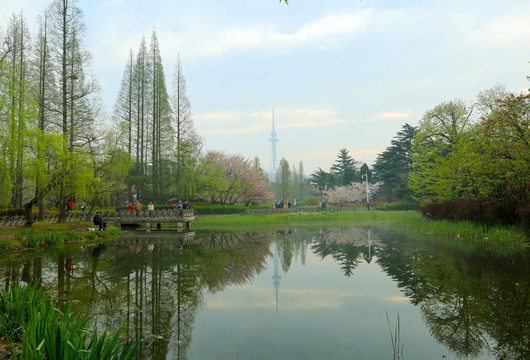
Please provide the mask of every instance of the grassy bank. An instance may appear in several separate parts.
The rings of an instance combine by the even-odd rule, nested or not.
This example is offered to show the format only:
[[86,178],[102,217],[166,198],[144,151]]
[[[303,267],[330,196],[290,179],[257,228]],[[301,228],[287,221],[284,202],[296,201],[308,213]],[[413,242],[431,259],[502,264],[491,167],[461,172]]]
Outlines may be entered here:
[[87,231],[87,228],[91,229],[93,225],[89,226],[86,222],[71,222],[62,224],[46,222],[36,222],[29,228],[22,226],[4,227],[0,228],[0,254],[14,252],[27,249],[36,249],[50,247],[62,247],[71,246],[79,243],[88,244],[100,242],[119,235],[120,231],[119,228],[110,228],[105,231]]
[[419,212],[413,211],[325,211],[323,212],[303,212],[276,214],[246,214],[230,216],[208,216],[198,217],[194,223],[194,228],[213,232],[230,231],[248,231],[260,229],[269,229],[281,226],[301,226],[305,225],[322,226],[350,226],[368,224],[373,225],[392,224],[403,230],[419,232],[425,234],[443,235],[456,241],[468,241],[474,243],[480,242],[515,247],[528,247],[527,237],[521,231],[499,227],[491,227],[483,230],[480,224],[468,222],[434,221],[423,218]]
[[[480,224],[468,222],[434,221],[423,218],[418,211],[356,211],[335,211],[331,210],[319,212],[301,212],[270,214],[198,215],[193,224],[193,228],[198,231],[215,233],[226,232],[240,232],[272,229],[289,226],[344,226],[367,225],[391,225],[403,230],[426,234],[443,235],[446,241],[468,242],[474,244],[481,243],[494,244],[512,247],[529,247],[528,238],[521,231],[499,227],[491,227],[483,230]],[[85,222],[75,222],[63,224],[44,222],[37,222],[30,229],[20,226],[16,227],[0,228],[0,254],[14,251],[34,248],[74,246],[79,243],[87,244],[110,240],[119,235],[120,231],[116,226],[105,231],[87,231],[87,227],[93,227]]]

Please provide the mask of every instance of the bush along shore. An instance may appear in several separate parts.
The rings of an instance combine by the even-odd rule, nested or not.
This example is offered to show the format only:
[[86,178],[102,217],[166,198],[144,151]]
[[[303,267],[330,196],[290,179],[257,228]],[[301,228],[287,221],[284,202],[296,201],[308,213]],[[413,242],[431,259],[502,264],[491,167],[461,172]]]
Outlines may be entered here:
[[35,284],[24,286],[13,284],[8,291],[0,290],[0,343],[3,343],[1,358],[24,359],[32,360],[43,359],[121,359],[126,360],[134,358],[137,350],[137,344],[130,341],[120,341],[121,328],[113,334],[98,333],[96,324],[90,322],[90,313],[73,314],[69,302],[61,309]]

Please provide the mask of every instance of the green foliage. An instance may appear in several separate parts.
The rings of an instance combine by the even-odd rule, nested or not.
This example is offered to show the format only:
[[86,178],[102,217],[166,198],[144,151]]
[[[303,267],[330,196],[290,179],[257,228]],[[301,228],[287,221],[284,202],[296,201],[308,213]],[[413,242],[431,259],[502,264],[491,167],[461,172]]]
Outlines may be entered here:
[[311,183],[316,189],[320,191],[320,196],[326,188],[330,188],[334,187],[336,182],[334,174],[325,171],[320,168],[312,174],[310,178]]
[[287,202],[288,199],[292,199],[294,190],[293,183],[293,179],[291,175],[291,170],[289,164],[286,159],[282,157],[279,164],[276,174],[276,178],[273,186],[273,190],[275,198],[281,201]]
[[27,228],[23,228],[19,230],[14,235],[15,239],[24,244],[25,247],[37,247],[41,244],[42,238],[42,236],[38,235],[34,230]]
[[460,99],[449,102],[445,102],[426,112],[422,119],[411,149],[411,157],[412,163],[408,186],[414,193],[414,198],[424,204],[434,201],[440,201],[453,200],[472,195],[476,192],[476,185],[472,174],[475,166],[477,150],[476,132],[469,121],[470,111]]
[[477,181],[480,187],[481,195],[486,196],[503,197],[510,194],[521,193],[528,191],[530,186],[530,94],[516,95],[511,94],[502,99],[498,99],[498,109],[482,121],[481,126],[482,132],[479,163],[477,169]]
[[309,196],[299,203],[300,206],[317,206],[320,202],[319,198],[315,196]]
[[415,210],[419,210],[420,206],[419,203],[413,200],[405,200],[407,201],[403,201],[390,203],[377,204],[377,210],[384,211],[402,211]]
[[348,150],[344,148],[339,151],[337,159],[330,169],[332,174],[334,174],[336,179],[336,183],[329,187],[333,187],[334,185],[345,186],[350,184],[353,182],[361,180],[361,176],[359,172],[356,167],[356,161],[348,154]]
[[507,94],[500,86],[479,94],[477,106],[483,116],[482,123],[470,123],[471,112],[461,100],[442,103],[426,113],[422,119],[411,149],[412,166],[408,186],[414,193],[414,197],[424,205],[433,202],[441,202],[454,201],[462,199],[499,198],[527,192],[529,188],[530,168],[530,94],[519,95]]
[[13,343],[22,343],[22,352],[14,355],[15,359],[35,360],[39,359],[133,359],[138,347],[131,342],[120,343],[121,327],[115,334],[107,335],[106,331],[98,335],[96,323],[91,327],[87,326],[89,319],[89,313],[77,315],[72,314],[70,301],[66,305],[64,312],[57,308],[35,283],[26,287],[14,285],[6,292],[0,290],[0,336],[8,339]]
[[264,204],[260,205],[251,205],[247,206],[240,204],[229,205],[209,204],[197,204],[193,206],[195,210],[195,214],[200,215],[208,215],[231,214],[241,214],[245,212],[250,209],[266,209],[271,208],[271,205]]
[[377,177],[373,180],[384,182],[380,190],[380,194],[386,196],[390,201],[411,199],[411,191],[407,188],[407,184],[411,167],[411,162],[410,153],[416,129],[409,124],[405,124],[391,142],[391,145],[383,152],[379,154],[373,167]]
[[25,325],[27,324],[29,312],[42,310],[43,298],[41,290],[35,285],[31,285],[27,287],[22,287],[19,283],[14,283],[7,292],[0,290],[0,337],[4,337],[10,341],[15,342],[20,342],[24,334]]

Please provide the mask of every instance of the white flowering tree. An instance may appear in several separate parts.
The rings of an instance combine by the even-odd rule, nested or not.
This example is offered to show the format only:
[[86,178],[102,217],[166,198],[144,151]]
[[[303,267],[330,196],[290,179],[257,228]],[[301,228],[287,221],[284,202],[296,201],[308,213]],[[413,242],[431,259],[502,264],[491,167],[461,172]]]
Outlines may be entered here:
[[[345,186],[337,186],[331,189],[325,189],[323,192],[324,198],[327,202],[332,203],[337,203],[341,204],[346,202],[355,203],[363,202],[366,198],[366,183],[362,182],[354,182]],[[370,196],[375,195],[383,183],[377,181],[377,183],[369,184]]]

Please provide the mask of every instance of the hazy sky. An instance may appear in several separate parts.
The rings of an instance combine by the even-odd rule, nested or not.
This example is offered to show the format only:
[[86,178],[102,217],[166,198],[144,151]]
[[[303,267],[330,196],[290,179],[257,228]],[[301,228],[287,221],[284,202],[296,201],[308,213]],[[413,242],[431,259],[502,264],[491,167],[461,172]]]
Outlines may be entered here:
[[[129,50],[137,51],[143,35],[148,42],[155,28],[159,42],[170,91],[177,53],[180,53],[196,130],[204,138],[205,148],[250,157],[258,156],[264,168],[268,169],[271,161],[270,137],[273,106],[278,140],[278,159],[284,156],[291,165],[303,161],[306,175],[319,168],[328,171],[341,148],[346,148],[354,159],[372,165],[378,153],[382,152],[405,123],[416,125],[425,112],[442,102],[459,98],[471,104],[479,92],[502,82],[509,91],[520,92],[530,86],[526,76],[530,75],[530,1],[526,0],[457,0],[430,1],[414,0],[290,0],[288,6],[275,0],[82,0],[77,3],[83,11],[87,31],[85,42],[94,59],[93,69],[101,86],[105,107],[110,111],[116,100]],[[2,0],[0,11],[0,28],[3,32],[12,13],[22,10],[35,34],[37,17],[52,1],[40,0]]]

